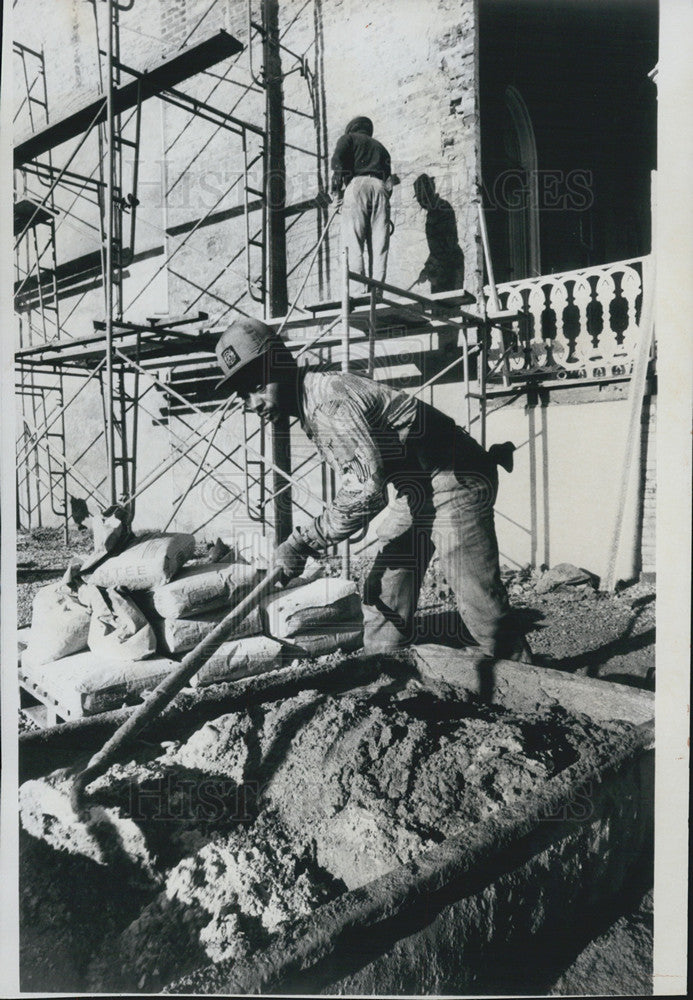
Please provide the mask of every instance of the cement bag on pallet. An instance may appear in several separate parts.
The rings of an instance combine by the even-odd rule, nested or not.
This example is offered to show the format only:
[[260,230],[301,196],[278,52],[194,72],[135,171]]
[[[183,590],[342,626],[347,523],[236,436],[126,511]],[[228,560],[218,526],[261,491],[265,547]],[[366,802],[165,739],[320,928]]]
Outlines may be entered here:
[[27,646],[31,653],[32,659],[37,663],[46,663],[78,652],[87,648],[91,614],[89,608],[80,603],[74,591],[64,581],[42,587],[33,597],[31,630]]
[[193,557],[195,550],[195,538],[192,534],[170,533],[161,533],[136,540],[121,553],[108,559],[96,569],[89,579],[90,583],[100,587],[111,588],[120,587],[135,591],[148,590],[168,583],[188,559]]
[[326,632],[308,632],[296,634],[289,642],[288,648],[293,656],[318,657],[339,651],[348,652],[360,648],[363,644],[363,628],[357,629],[337,630]]
[[90,650],[101,655],[106,659],[136,661],[145,659],[155,654],[157,645],[155,632],[145,616],[135,604],[133,600],[113,589],[106,590],[93,586],[89,587],[92,613],[88,642]]
[[266,636],[256,636],[224,642],[210,659],[191,680],[191,686],[202,686],[237,679],[255,674],[267,672],[280,666],[282,654],[282,644]]
[[163,657],[129,663],[104,660],[103,656],[88,650],[45,664],[38,663],[26,649],[21,658],[20,674],[23,685],[37,694],[42,700],[54,703],[59,714],[68,719],[105,711],[138,701],[146,691],[151,691],[179,665],[175,660]]
[[261,581],[264,574],[262,570],[244,563],[218,563],[191,567],[180,573],[175,580],[153,589],[151,594],[143,598],[163,618],[171,619],[187,617],[234,605]]
[[277,639],[293,641],[294,636],[306,632],[312,633],[356,631],[363,628],[363,612],[356,584],[352,581],[340,578],[321,578],[303,586],[289,588],[265,599],[262,604],[264,631]]
[[[225,617],[229,609],[225,608],[203,615],[199,615],[189,618],[163,619],[159,618],[152,620],[160,650],[173,654],[182,654],[192,649],[213,630],[216,625]],[[262,622],[260,612],[256,607],[239,625],[230,638],[235,639],[262,634]]]

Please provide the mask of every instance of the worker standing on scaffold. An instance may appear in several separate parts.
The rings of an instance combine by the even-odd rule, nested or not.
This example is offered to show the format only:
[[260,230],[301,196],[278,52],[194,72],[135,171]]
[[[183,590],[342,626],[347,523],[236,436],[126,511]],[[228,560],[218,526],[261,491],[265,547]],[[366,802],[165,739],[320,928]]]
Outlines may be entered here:
[[331,162],[333,173],[331,190],[341,208],[342,247],[348,247],[350,270],[365,276],[364,249],[368,249],[370,260],[368,276],[381,282],[385,280],[390,236],[390,196],[392,192],[391,160],[389,153],[382,143],[373,138],[373,123],[369,118],[361,116],[350,121],[336,145]]
[[342,372],[322,372],[299,368],[281,339],[261,321],[244,318],[233,323],[220,337],[215,349],[224,377],[221,382],[243,399],[247,410],[273,421],[281,415],[296,416],[322,457],[341,477],[338,491],[326,509],[309,524],[296,528],[276,550],[275,563],[283,569],[285,582],[300,575],[309,558],[363,530],[368,522],[387,506],[387,487],[390,482],[408,504],[408,524],[393,524],[364,585],[365,622],[364,645],[369,652],[393,650],[407,646],[414,637],[414,619],[421,583],[435,549],[445,577],[453,591],[464,622],[483,652],[491,656],[532,661],[528,646],[514,625],[505,589],[501,579],[493,510],[498,486],[497,463],[508,467],[507,446],[494,446],[488,452],[448,416],[414,397],[358,375]]

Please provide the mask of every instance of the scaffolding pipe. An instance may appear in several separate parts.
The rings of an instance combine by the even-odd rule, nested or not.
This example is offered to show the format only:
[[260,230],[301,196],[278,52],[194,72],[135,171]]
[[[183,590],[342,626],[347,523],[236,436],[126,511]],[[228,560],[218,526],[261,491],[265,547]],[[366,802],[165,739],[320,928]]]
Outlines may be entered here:
[[[221,194],[216,201],[194,225],[185,236],[170,253],[154,274],[150,280],[150,284],[158,275],[163,270],[169,266],[171,261],[176,254],[187,245],[189,240],[223,200],[240,181],[242,175],[239,175]],[[128,311],[146,290],[146,286],[138,292],[128,304]],[[259,154],[250,164],[251,168],[259,158]],[[153,228],[159,228],[150,223],[148,224]],[[233,272],[237,274],[241,274],[241,272]]]
[[329,333],[338,325],[341,323],[341,315],[330,322],[328,326],[322,329],[318,335],[299,349],[296,354],[297,359],[299,357],[315,346]]
[[89,124],[80,141],[71,154],[66,164],[60,171],[44,196],[41,204],[37,205],[25,226],[15,241],[15,250],[17,248],[28,231],[41,208],[53,192],[61,180],[64,172],[68,167],[84,144],[96,122],[104,105],[102,103],[97,113]]
[[[93,448],[104,435],[104,430],[102,429],[74,460],[76,464]],[[134,408],[139,409],[141,401],[154,386],[149,386],[140,394],[136,392],[136,398],[131,400],[128,408],[128,412]],[[152,414],[145,410],[149,415]],[[132,487],[134,490],[134,482]]]
[[[91,496],[97,493],[105,500],[104,494],[100,491],[99,486],[95,487],[87,481],[77,469],[73,463],[69,462],[62,451],[58,450],[54,452],[60,460],[70,471],[73,478],[82,488],[87,490],[87,494]],[[30,421],[24,416],[24,421],[32,433],[37,433],[36,427],[31,425]]]
[[232,397],[229,396],[220,411],[217,422],[207,442],[204,453],[197,464],[194,475],[188,487],[183,493],[168,520],[163,530],[167,531],[174,520],[186,499],[190,494],[196,483],[201,470],[206,463],[207,457],[225,416]]
[[[240,440],[237,435],[233,434],[237,447],[247,450],[252,455],[260,460],[271,470],[278,473],[287,482],[304,490],[314,499],[320,501],[306,486],[285,470],[280,468],[245,442]],[[141,368],[130,359],[116,350],[117,354],[125,360],[134,368],[138,368],[171,396],[177,399],[185,406],[202,417],[206,416],[205,411],[157,378],[150,373]],[[213,450],[221,452],[216,444]]]
[[[48,432],[50,428],[60,417],[80,394],[89,382],[101,369],[105,362],[105,358],[90,374],[89,376],[70,399],[48,415],[47,420],[52,421],[49,423],[45,423],[37,439],[28,444],[28,450],[20,454],[18,451],[17,458],[18,462],[27,459],[30,453]],[[45,387],[47,391],[52,391],[52,387]],[[55,420],[51,418],[55,415]]]
[[342,252],[342,291],[341,312],[340,316],[341,322],[341,345],[342,349],[341,370],[345,372],[349,372],[349,319],[350,313],[349,290],[349,277],[350,279],[348,248],[345,247]]
[[376,321],[376,289],[370,288],[369,315],[369,329],[368,352],[368,367],[367,371],[369,379],[374,377],[375,357],[375,343]]
[[481,353],[479,361],[480,366],[479,377],[479,394],[480,442],[481,446],[485,448],[486,444],[486,384],[488,360],[488,336],[490,328],[488,324],[480,330],[481,340]]
[[320,236],[311,253],[311,258],[306,272],[297,292],[280,325],[275,332],[279,336],[282,332],[285,326],[296,307],[299,299],[304,290],[319,251],[326,237],[330,227],[339,209],[336,206],[328,219],[324,228]]
[[[178,446],[177,453],[172,458],[166,459],[148,473],[144,480],[132,494],[126,499],[130,502],[136,498],[155,483],[168,471],[176,465],[180,458],[186,457],[189,452],[205,441],[205,432],[209,426],[211,430],[211,418],[202,424],[200,428],[180,445]],[[216,415],[216,411],[210,415],[212,419]],[[215,480],[220,485],[224,485],[219,481]],[[182,451],[183,443],[186,447]]]
[[464,361],[464,354],[457,358],[449,364],[441,371],[419,387],[413,391],[412,395],[416,396],[439,380],[443,376],[462,361]]
[[[501,311],[500,302],[498,296],[493,269],[488,236],[484,212],[482,204],[478,202],[477,204],[483,251],[489,282],[491,303],[494,315]],[[503,386],[508,387],[510,383],[505,340],[505,330],[499,325],[501,335],[503,367]]]
[[468,432],[471,425],[471,403],[470,399],[469,366],[469,348],[467,340],[467,334],[465,330],[462,337],[463,361],[463,373],[465,400],[465,427]]
[[247,30],[248,34],[247,45],[249,61],[249,74],[252,82],[259,88],[264,89],[264,85],[262,80],[258,79],[254,71],[252,52],[252,34],[255,26],[252,17],[252,0],[248,0],[247,5]]

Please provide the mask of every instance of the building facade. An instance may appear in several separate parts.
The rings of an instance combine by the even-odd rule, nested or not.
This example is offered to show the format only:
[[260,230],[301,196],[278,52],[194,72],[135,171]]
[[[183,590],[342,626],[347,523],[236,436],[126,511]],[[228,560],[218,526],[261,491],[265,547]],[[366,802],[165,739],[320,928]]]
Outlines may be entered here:
[[[482,313],[494,294],[483,251],[479,208],[483,208],[499,305],[519,318],[490,333],[484,400],[487,442],[515,442],[515,470],[503,475],[496,517],[503,562],[516,565],[574,562],[602,576],[616,513],[619,471],[627,431],[629,378],[638,347],[643,298],[643,261],[650,252],[655,159],[657,4],[641,2],[586,5],[523,0],[271,0],[135,0],[121,5],[114,31],[116,86],[223,31],[242,43],[242,51],[208,65],[118,116],[118,321],[135,325],[206,314],[194,329],[218,334],[237,313],[265,317],[291,309],[294,320],[314,304],[342,297],[339,225],[328,202],[330,155],[347,122],[358,113],[371,116],[400,182],[394,189],[388,283],[427,294],[428,285],[415,283],[428,256],[426,213],[415,197],[414,182],[424,174],[432,180],[464,267],[464,286]],[[114,433],[138,452],[123,459],[136,495],[136,527],[175,527],[209,536],[244,533],[273,537],[272,478],[262,474],[262,459],[273,455],[269,432],[239,415],[217,421],[210,352],[182,364],[125,368],[115,383],[121,399]],[[23,370],[18,407],[20,446],[19,521],[26,527],[61,519],[56,483],[75,496],[98,486],[91,503],[103,506],[107,482],[100,375],[85,386],[68,368]],[[65,173],[50,193],[55,266],[45,266],[53,250],[19,246],[16,284],[21,348],[93,335],[104,314],[103,185],[80,190]],[[79,0],[57,4],[43,0],[14,9],[16,129],[19,141],[99,97],[107,74],[107,6]],[[463,351],[457,332],[394,326],[376,344],[373,376],[417,392],[479,433],[479,400],[468,408],[459,366]],[[639,465],[629,489],[620,575],[654,572],[653,542],[655,378],[652,370],[643,410]],[[42,199],[64,162],[79,177],[101,178],[105,139],[98,126],[77,151],[75,138],[34,159],[46,168],[16,170],[17,200]],[[294,520],[315,513],[332,486],[305,439],[296,429],[291,436]],[[64,406],[80,388],[79,397],[64,411],[64,436],[35,443],[54,405]],[[340,344],[327,340],[305,353],[311,364],[340,365]],[[368,338],[355,338],[349,361],[356,372],[368,368]],[[315,335],[292,327],[289,337],[306,343]],[[479,383],[478,359],[470,374]]]

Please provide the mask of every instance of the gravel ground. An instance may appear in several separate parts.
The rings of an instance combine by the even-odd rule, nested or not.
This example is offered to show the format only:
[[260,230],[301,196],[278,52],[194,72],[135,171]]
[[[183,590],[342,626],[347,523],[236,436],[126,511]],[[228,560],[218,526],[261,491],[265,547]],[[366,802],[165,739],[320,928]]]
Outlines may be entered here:
[[34,595],[41,587],[60,579],[71,559],[92,551],[92,535],[88,530],[80,531],[74,527],[70,529],[69,545],[65,544],[62,529],[48,528],[38,528],[26,533],[17,531],[17,605],[18,627],[23,627],[31,624],[31,606]]

